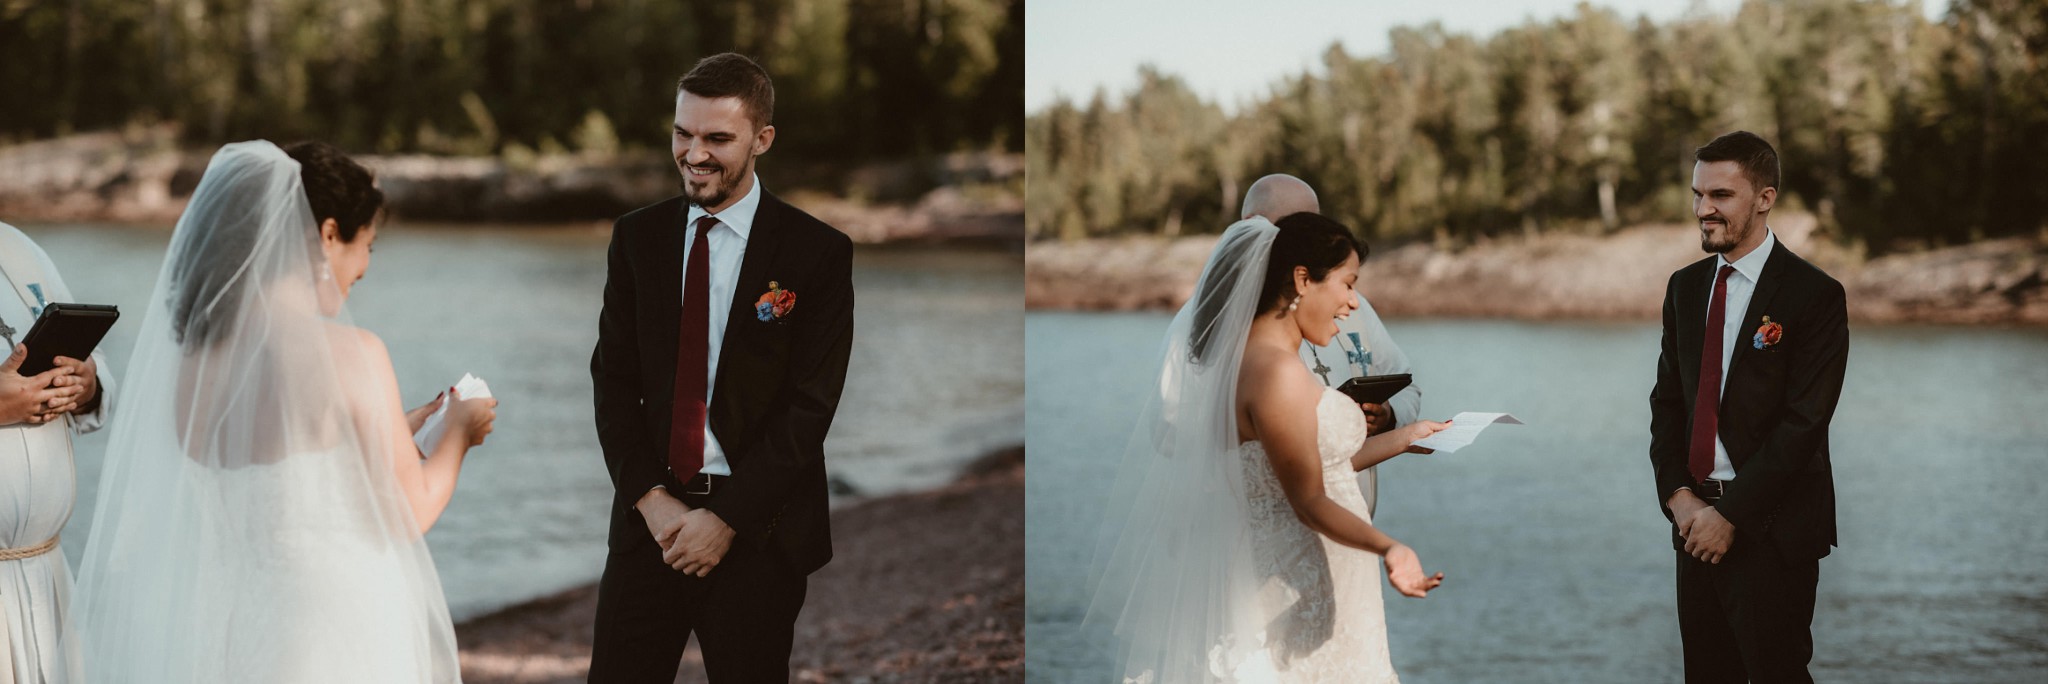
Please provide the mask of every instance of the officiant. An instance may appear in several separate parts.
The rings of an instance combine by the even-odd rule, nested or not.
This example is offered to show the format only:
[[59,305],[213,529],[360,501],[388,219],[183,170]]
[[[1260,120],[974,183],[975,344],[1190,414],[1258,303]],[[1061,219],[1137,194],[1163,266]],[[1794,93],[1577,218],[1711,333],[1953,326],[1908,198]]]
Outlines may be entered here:
[[111,402],[102,354],[96,350],[85,360],[60,358],[56,368],[28,377],[17,372],[28,350],[20,343],[44,308],[52,302],[76,302],[46,253],[17,228],[0,222],[0,336],[8,356],[0,365],[0,684],[60,683],[79,680],[79,650],[65,611],[72,579],[57,538],[71,514],[77,496],[71,437],[105,426]]

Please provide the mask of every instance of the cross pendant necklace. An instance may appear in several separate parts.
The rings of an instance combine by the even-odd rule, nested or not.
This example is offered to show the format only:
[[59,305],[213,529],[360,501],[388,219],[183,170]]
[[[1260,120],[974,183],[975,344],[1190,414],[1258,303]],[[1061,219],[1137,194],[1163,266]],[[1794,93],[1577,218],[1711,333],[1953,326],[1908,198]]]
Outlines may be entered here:
[[1319,354],[1311,347],[1312,357],[1316,360],[1316,364],[1312,370],[1320,376],[1327,387],[1330,383],[1328,372],[1332,369],[1324,364],[1321,360]]
[[13,328],[7,325],[4,319],[0,319],[0,337],[5,337],[10,352],[15,343],[13,337],[17,331]]

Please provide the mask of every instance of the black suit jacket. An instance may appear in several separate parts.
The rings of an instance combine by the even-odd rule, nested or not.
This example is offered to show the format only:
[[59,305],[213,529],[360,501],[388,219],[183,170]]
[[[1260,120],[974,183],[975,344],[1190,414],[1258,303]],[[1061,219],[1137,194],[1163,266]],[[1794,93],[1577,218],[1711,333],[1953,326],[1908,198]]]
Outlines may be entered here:
[[[1723,341],[1736,347],[1725,376],[1717,430],[1737,474],[1715,508],[1734,525],[1738,541],[1746,536],[1767,538],[1790,558],[1821,558],[1836,544],[1834,496],[1828,437],[1829,425],[1841,393],[1849,345],[1844,289],[1837,281],[1776,242],[1762,270],[1736,338]],[[1687,463],[1693,409],[1697,394],[1708,305],[1717,267],[1711,256],[1676,272],[1670,279],[1663,307],[1663,334],[1655,387],[1650,396],[1652,413],[1650,454],[1659,508],[1678,489],[1692,484]],[[1768,349],[1756,349],[1751,338],[1767,315],[1784,329],[1780,342]],[[1684,548],[1674,525],[1672,532],[1674,548]]]
[[[764,191],[748,240],[722,343],[707,420],[733,471],[706,506],[736,531],[734,543],[776,550],[804,574],[823,566],[831,557],[823,445],[844,385],[853,333],[852,249],[849,237]],[[614,222],[597,344],[591,363],[597,428],[604,457],[616,490],[608,544],[615,552],[654,542],[633,503],[658,484],[682,491],[667,466],[681,311],[682,260],[688,203],[678,197],[630,212]],[[780,321],[759,321],[753,305],[772,281],[797,295],[795,306]]]

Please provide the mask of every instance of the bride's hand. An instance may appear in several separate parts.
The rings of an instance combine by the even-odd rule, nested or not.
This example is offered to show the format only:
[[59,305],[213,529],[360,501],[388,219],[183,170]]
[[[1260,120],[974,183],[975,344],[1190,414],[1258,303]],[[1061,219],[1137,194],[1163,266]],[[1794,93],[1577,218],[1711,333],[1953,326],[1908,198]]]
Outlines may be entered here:
[[1425,420],[1419,420],[1405,427],[1410,446],[1405,449],[1405,453],[1429,454],[1434,453],[1433,449],[1413,446],[1413,442],[1419,441],[1450,427],[1450,421],[1440,422]]
[[432,400],[418,407],[406,411],[406,419],[411,432],[417,434],[421,429],[425,420],[441,407],[447,396],[446,389]]
[[1384,562],[1390,583],[1403,595],[1423,599],[1429,591],[1441,585],[1444,577],[1443,573],[1439,572],[1432,576],[1426,576],[1414,551],[1405,545],[1397,544],[1384,555]]
[[495,418],[495,407],[499,404],[495,398],[463,399],[458,391],[451,391],[453,402],[448,419],[452,425],[460,428],[465,436],[466,447],[474,447],[483,444],[485,437],[493,431]]

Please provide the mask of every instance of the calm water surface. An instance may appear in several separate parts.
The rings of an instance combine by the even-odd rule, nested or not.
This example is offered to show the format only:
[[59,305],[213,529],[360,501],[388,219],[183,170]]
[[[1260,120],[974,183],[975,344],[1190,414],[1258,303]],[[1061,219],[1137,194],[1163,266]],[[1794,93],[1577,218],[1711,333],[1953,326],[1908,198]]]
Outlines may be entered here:
[[[1414,363],[1426,414],[1440,419],[1464,410],[1512,412],[1529,425],[1491,427],[1476,444],[1450,456],[1403,456],[1382,468],[1378,524],[1417,550],[1427,570],[1446,572],[1446,585],[1422,601],[1385,591],[1394,663],[1407,684],[1474,682],[1677,682],[1680,678],[1673,553],[1655,501],[1647,458],[1648,406],[1659,333],[1655,323],[1394,321],[1388,327]],[[1813,671],[1820,681],[1917,682],[2032,682],[2048,669],[2048,531],[2040,522],[2048,468],[2048,330],[1855,326],[1845,392],[1831,430],[1841,546],[1821,564]],[[1027,316],[1028,678],[1032,682],[1105,682],[1103,651],[1074,628],[1085,610],[1087,565],[1103,501],[1148,382],[1167,314],[1033,314]]]
[[[588,368],[605,274],[608,226],[435,227],[400,224],[381,230],[370,271],[353,289],[349,305],[354,321],[387,341],[407,403],[423,403],[468,372],[486,379],[501,402],[495,433],[467,461],[452,505],[427,537],[457,620],[596,579],[601,569],[611,488],[596,441]],[[942,485],[974,456],[1022,441],[1023,375],[1022,260],[1014,250],[958,248],[860,248],[855,251],[856,339],[844,397],[826,448],[829,472],[863,496]],[[118,304],[127,316],[103,344],[113,365],[126,362],[171,232],[161,227],[22,226],[51,256],[80,300]],[[84,436],[79,443],[80,503],[62,538],[75,565],[89,529],[106,432]]]

